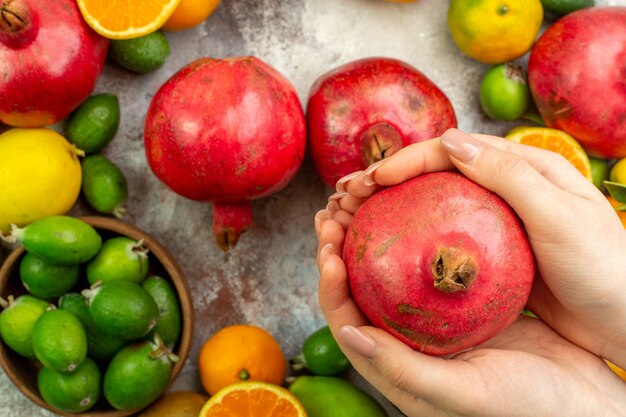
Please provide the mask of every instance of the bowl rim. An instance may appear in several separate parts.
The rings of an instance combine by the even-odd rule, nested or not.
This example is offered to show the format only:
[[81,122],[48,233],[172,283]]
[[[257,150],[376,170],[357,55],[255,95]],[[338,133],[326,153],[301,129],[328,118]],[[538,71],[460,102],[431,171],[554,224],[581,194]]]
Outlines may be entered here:
[[[163,392],[164,395],[180,373],[188,358],[193,340],[195,316],[190,288],[182,270],[170,252],[150,234],[132,225],[113,218],[94,216],[76,217],[84,221],[93,227],[122,235],[138,240],[143,239],[144,244],[161,264],[168,275],[176,291],[181,309],[182,325],[179,347],[175,352],[180,359],[174,364],[168,385]],[[31,390],[23,383],[5,352],[6,346],[0,340],[0,365],[15,387],[25,396],[36,404],[58,415],[66,417],[125,417],[133,415],[146,408],[152,404],[132,410],[117,410],[92,412],[88,411],[81,413],[67,413],[59,411],[45,402],[38,392],[36,393]],[[19,260],[26,251],[22,246],[11,251],[0,267],[0,288],[4,288]]]

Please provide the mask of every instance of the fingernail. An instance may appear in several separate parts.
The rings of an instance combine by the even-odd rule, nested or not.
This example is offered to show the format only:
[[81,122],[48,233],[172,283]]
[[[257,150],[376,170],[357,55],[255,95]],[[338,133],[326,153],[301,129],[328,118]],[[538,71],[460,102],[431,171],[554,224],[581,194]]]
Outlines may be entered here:
[[319,211],[318,211],[315,216],[315,225],[316,231],[319,231],[322,221],[323,220],[330,220],[331,218],[330,213],[327,212],[327,210],[323,209]]
[[327,259],[329,255],[333,253],[334,246],[330,243],[329,243],[322,247],[322,248],[320,252],[320,264],[323,266]]
[[346,186],[348,182],[360,175],[363,171],[357,171],[343,177],[337,181],[336,186],[336,191],[339,193],[346,192]]
[[372,338],[366,335],[357,328],[353,326],[345,326],[340,329],[338,336],[340,342],[346,346],[351,350],[362,356],[369,358],[372,358],[376,349],[376,343]]
[[326,207],[326,209],[330,214],[331,216],[336,212],[340,210],[340,207],[337,201],[333,200],[331,201],[329,201]]
[[371,165],[364,171],[363,182],[366,186],[372,186],[376,184],[376,183],[373,179],[373,173],[385,162],[384,158],[383,160],[377,162]]
[[442,145],[450,155],[464,163],[468,163],[472,161],[482,148],[482,144],[468,134],[457,129],[448,129],[441,137],[440,141]]
[[349,193],[345,192],[339,192],[332,194],[328,199],[328,201],[338,201],[345,197],[349,195]]

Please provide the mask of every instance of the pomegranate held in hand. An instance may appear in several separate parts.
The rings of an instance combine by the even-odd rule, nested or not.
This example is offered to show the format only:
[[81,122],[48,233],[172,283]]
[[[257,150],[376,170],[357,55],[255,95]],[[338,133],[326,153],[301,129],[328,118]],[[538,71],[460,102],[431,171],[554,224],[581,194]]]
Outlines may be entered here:
[[0,75],[0,122],[17,127],[40,127],[53,124],[65,118],[85,100],[92,91],[105,63],[109,41],[94,32],[84,21],[75,0],[0,0]]
[[577,11],[560,19],[546,31],[533,48],[529,63],[529,80],[531,91],[540,112],[548,126],[565,131],[575,137],[590,155],[606,158],[620,158],[626,156],[626,7],[597,7]]
[[492,337],[512,323],[523,309],[530,292],[535,270],[534,257],[522,224],[511,208],[497,195],[457,173],[441,172],[423,175],[375,194],[358,209],[347,232],[343,252],[353,298],[359,307],[374,325],[387,331],[414,349],[433,355],[452,354],[474,346]]
[[240,236],[251,224],[251,200],[267,196],[284,188],[295,175],[302,161],[306,145],[306,130],[303,110],[291,83],[274,69],[255,57],[243,57],[220,60],[208,58],[200,59],[183,68],[163,85],[153,99],[148,112],[145,129],[145,143],[148,162],[157,177],[182,196],[202,202],[213,201],[214,232],[219,245],[224,251],[236,244]]
[[307,110],[307,117],[311,153],[317,171],[326,185],[333,186],[342,177],[355,171],[364,169],[371,164],[391,155],[406,145],[439,136],[448,129],[456,126],[456,118],[451,103],[441,90],[423,74],[411,66],[398,60],[383,58],[369,58],[346,64],[324,75],[315,82],[311,90]]

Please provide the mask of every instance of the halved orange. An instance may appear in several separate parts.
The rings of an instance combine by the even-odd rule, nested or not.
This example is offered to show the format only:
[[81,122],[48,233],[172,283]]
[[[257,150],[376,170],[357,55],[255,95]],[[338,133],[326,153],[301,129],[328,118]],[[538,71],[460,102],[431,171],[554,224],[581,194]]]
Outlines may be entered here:
[[508,133],[505,138],[515,142],[540,148],[559,153],[575,166],[587,179],[592,180],[592,174],[591,165],[588,157],[581,145],[570,135],[562,131],[555,129],[540,127],[517,127]]
[[167,20],[177,7],[181,0],[141,0],[137,1],[121,0],[111,0],[107,1],[97,0],[77,0],[79,8],[86,22],[99,34],[110,39],[129,39],[147,35],[159,29]]
[[306,412],[297,398],[288,390],[276,385],[260,382],[244,382],[227,386],[221,390],[208,401],[200,412],[199,417],[271,417],[307,417]]
[[619,376],[622,380],[626,381],[626,371],[606,359],[604,360],[612,371]]

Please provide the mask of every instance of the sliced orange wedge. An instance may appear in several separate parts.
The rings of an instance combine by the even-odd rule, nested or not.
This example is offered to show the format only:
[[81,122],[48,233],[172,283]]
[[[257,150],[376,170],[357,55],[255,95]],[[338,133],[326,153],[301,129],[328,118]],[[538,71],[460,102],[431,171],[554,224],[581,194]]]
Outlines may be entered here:
[[181,0],[141,0],[137,1],[121,0],[111,0],[107,1],[97,0],[76,0],[85,21],[99,34],[110,39],[127,39],[139,37],[149,34],[159,29],[167,20],[177,7]]
[[307,417],[306,412],[296,397],[289,391],[279,386],[261,382],[244,382],[227,386],[214,395],[205,405],[201,411],[198,417],[231,417],[235,416],[258,417]]
[[562,131],[555,129],[539,127],[519,127],[514,129],[506,135],[506,138],[515,142],[540,148],[558,153],[564,157],[576,167],[587,179],[592,180],[592,174],[591,167],[588,156],[578,142],[570,135]]

